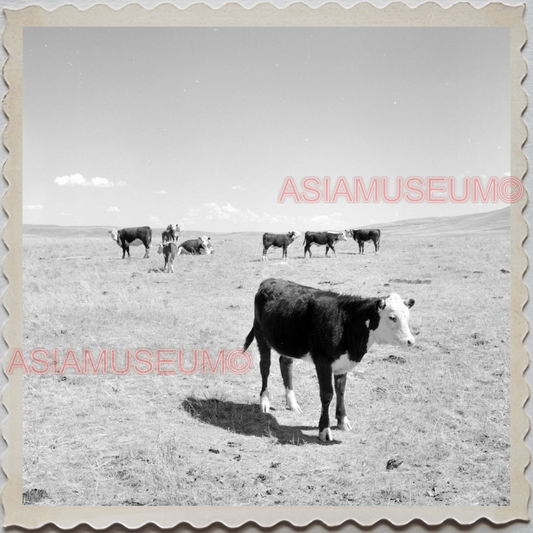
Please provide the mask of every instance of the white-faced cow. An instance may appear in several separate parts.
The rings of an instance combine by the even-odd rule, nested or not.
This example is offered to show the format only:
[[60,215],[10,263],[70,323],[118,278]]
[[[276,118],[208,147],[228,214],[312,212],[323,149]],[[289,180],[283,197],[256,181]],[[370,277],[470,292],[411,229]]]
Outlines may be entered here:
[[310,247],[314,244],[319,246],[326,245],[326,251],[325,255],[328,256],[328,252],[330,248],[336,256],[334,245],[339,241],[344,241],[348,240],[344,231],[332,231],[318,232],[306,231],[304,239],[304,259],[308,252],[310,258],[312,255]]
[[202,236],[195,239],[188,240],[178,245],[178,250],[177,254],[192,255],[208,254],[212,253],[212,245],[210,248],[210,237]]
[[357,241],[359,248],[359,253],[364,255],[364,242],[369,241],[373,241],[375,249],[375,254],[379,254],[381,231],[378,229],[352,229],[350,230],[346,230],[346,234],[352,236],[355,241]]
[[152,238],[152,231],[150,227],[144,226],[145,227],[127,228],[116,230],[114,229],[108,232],[112,235],[111,236],[123,250],[123,255],[122,257],[124,260],[126,252],[130,258],[129,246],[137,246],[144,245],[145,249],[145,253],[144,258],[149,258],[149,256]]
[[173,224],[169,224],[166,229],[162,233],[162,242],[163,244],[167,242],[175,242],[178,238],[180,230],[179,226],[178,224],[174,225]]
[[178,253],[178,249],[177,245],[173,242],[168,242],[163,244],[159,244],[157,252],[161,254],[162,253],[164,257],[164,267],[163,272],[174,272],[174,268],[173,265],[175,257]]
[[264,233],[263,238],[263,261],[267,261],[267,252],[270,247],[277,248],[282,248],[282,260],[287,258],[287,251],[290,246],[294,241],[296,239],[301,236],[301,233],[296,231],[291,231],[285,234]]
[[280,367],[285,388],[287,409],[302,412],[295,398],[292,382],[292,359],[301,359],[315,364],[319,385],[322,410],[319,422],[319,437],[322,441],[331,440],[329,408],[333,395],[332,377],[336,396],[336,417],[340,430],[352,430],[346,414],[344,400],[347,373],[355,367],[374,343],[401,346],[410,346],[416,343],[408,327],[409,310],[414,304],[414,299],[402,300],[398,294],[392,294],[386,298],[367,298],[324,291],[283,280],[270,278],[262,282],[255,296],[255,313],[253,326],[245,341],[243,351],[247,349],[255,337],[260,354],[260,369],[262,380],[260,407],[263,412],[269,412],[268,380],[271,361],[271,348],[280,354]]

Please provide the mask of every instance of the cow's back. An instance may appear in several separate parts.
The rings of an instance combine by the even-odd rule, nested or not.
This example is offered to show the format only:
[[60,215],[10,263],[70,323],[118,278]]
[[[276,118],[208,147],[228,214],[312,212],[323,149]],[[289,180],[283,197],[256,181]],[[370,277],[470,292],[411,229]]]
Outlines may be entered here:
[[313,326],[318,326],[322,323],[327,325],[331,320],[331,315],[337,315],[339,311],[336,302],[337,294],[301,285],[285,280],[271,278],[263,281],[260,286],[255,298],[255,310],[256,320],[268,344],[280,354],[298,358],[310,352],[320,344],[326,344],[332,340],[331,335],[335,333],[331,330],[324,335]]

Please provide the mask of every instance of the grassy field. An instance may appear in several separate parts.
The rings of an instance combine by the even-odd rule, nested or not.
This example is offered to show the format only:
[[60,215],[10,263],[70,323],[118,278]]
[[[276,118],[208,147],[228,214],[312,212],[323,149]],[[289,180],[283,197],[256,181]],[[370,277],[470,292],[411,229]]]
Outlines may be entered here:
[[[165,357],[175,360],[181,349],[185,366],[191,367],[194,349],[208,350],[213,362],[220,350],[240,348],[253,322],[253,298],[261,279],[278,277],[321,288],[368,296],[396,293],[416,300],[409,324],[418,344],[409,350],[375,345],[348,379],[346,405],[353,432],[333,431],[333,443],[324,444],[317,439],[320,404],[314,367],[303,362],[295,362],[295,391],[303,414],[286,411],[281,377],[274,359],[270,381],[272,412],[268,416],[258,412],[260,381],[256,343],[252,344],[253,366],[247,374],[197,372],[185,376],[174,363],[163,366],[176,372],[78,374],[72,367],[63,374],[26,375],[24,379],[24,411],[23,486],[26,504],[40,505],[510,505],[510,279],[509,210],[449,219],[428,219],[382,226],[382,250],[374,257],[372,244],[361,257],[353,240],[337,244],[337,258],[324,258],[324,248],[314,249],[313,259],[304,259],[301,237],[289,250],[289,260],[281,263],[279,250],[270,253],[268,263],[261,262],[261,235],[252,233],[213,235],[214,256],[179,256],[173,274],[162,273],[163,259],[153,249],[150,259],[142,259],[143,248],[132,249],[132,259],[121,260],[122,253],[103,228],[24,227],[24,353],[27,359],[33,349],[58,350],[60,363],[70,348],[81,362],[86,348],[96,360],[101,350],[116,350],[119,367],[125,367],[126,349],[175,350]],[[390,459],[398,466],[387,470]]]

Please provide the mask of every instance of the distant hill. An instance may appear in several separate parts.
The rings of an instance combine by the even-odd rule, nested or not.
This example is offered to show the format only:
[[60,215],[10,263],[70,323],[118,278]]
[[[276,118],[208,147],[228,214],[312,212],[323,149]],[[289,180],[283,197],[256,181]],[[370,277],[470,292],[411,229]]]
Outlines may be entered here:
[[[461,233],[504,232],[510,232],[510,206],[503,209],[486,213],[444,217],[432,217],[406,220],[390,223],[378,223],[368,227],[377,227],[389,234],[413,234],[432,235]],[[23,236],[34,237],[79,238],[100,238],[104,236],[110,238],[108,233],[113,227],[103,226],[74,226],[42,225],[24,224],[23,229]],[[205,235],[221,237],[238,234],[252,236],[260,236],[263,232],[246,231],[242,232],[226,233],[186,230],[181,233],[180,240],[194,238],[200,235]],[[160,243],[162,228],[153,229],[153,241]],[[305,228],[299,230],[304,232]]]
[[420,234],[429,235],[440,234],[494,232],[502,231],[503,232],[510,232],[510,207],[499,210],[485,213],[480,213],[456,216],[440,217],[433,217],[405,220],[391,223],[378,224],[372,227],[378,227],[382,230],[386,230],[390,234]]

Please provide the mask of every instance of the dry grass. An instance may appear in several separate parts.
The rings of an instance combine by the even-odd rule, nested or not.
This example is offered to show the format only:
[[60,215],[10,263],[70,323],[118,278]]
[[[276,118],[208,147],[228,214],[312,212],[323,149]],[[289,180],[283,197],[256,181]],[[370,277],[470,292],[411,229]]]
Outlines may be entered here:
[[[71,369],[62,375],[26,375],[24,382],[24,489],[28,503],[54,505],[509,505],[510,489],[510,269],[509,234],[497,224],[471,224],[472,232],[453,220],[435,236],[431,221],[419,222],[416,231],[402,232],[398,225],[383,232],[381,255],[358,256],[356,242],[339,243],[337,259],[325,259],[323,248],[305,261],[300,241],[289,249],[289,262],[280,262],[281,251],[271,253],[267,264],[261,262],[261,237],[256,234],[212,235],[216,253],[212,256],[178,256],[174,274],[162,274],[162,257],[154,253],[145,261],[141,249],[133,249],[131,260],[121,260],[121,251],[102,230],[102,236],[87,237],[56,228],[40,234],[28,230],[24,237],[24,354],[36,348],[57,349],[62,359],[70,347],[80,359],[84,349],[90,349],[95,360],[101,349],[115,349],[124,362],[126,349],[181,349],[188,367],[195,349],[208,349],[213,361],[220,350],[240,348],[253,320],[253,297],[261,279],[272,276],[342,292],[370,295],[398,292],[417,301],[411,312],[411,328],[418,342],[409,352],[390,347],[374,347],[348,381],[346,404],[353,432],[334,431],[332,444],[323,444],[316,439],[320,406],[317,381],[311,364],[295,363],[296,394],[304,414],[285,411],[282,382],[276,362],[271,372],[272,414],[261,415],[257,406],[260,386],[256,344],[251,348],[255,363],[248,374],[136,374],[78,375]],[[386,470],[388,460],[395,460],[399,467]]]

